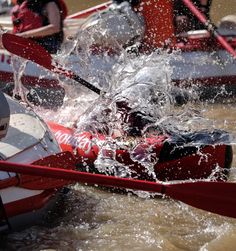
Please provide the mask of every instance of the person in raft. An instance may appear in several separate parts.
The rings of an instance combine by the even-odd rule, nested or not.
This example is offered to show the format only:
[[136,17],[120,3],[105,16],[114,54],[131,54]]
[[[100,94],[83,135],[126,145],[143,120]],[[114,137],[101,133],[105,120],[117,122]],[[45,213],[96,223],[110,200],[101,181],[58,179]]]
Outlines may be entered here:
[[[176,30],[176,34],[180,34],[186,32],[190,30],[201,30],[206,28],[204,26],[199,20],[191,11],[182,1],[183,0],[174,0],[174,22]],[[204,14],[207,19],[210,19],[210,9],[212,1],[213,0],[194,0],[193,2],[196,7]]]
[[17,0],[16,3],[11,12],[11,16],[13,25],[13,33],[23,37],[32,39],[45,48],[49,53],[54,54],[60,49],[62,43],[64,38],[63,27],[63,21],[67,14],[67,8],[63,0]]
[[125,48],[138,42],[142,40],[144,35],[145,29],[145,24],[143,16],[138,12],[138,7],[140,3],[140,0],[113,0],[111,4],[105,11],[101,11],[91,15],[86,19],[81,28],[77,33],[76,38],[77,39],[81,36],[81,32],[84,32],[88,34],[90,39],[90,44],[95,44],[100,45],[104,47],[117,48]]

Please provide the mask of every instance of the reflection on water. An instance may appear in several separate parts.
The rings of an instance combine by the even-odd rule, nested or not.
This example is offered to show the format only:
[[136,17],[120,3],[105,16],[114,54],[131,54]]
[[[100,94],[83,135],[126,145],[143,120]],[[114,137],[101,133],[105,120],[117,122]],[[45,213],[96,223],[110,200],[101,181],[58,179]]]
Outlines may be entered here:
[[[193,208],[177,201],[167,199],[149,198],[142,193],[140,197],[129,194],[123,194],[91,187],[76,185],[71,187],[71,191],[56,205],[56,209],[42,226],[35,226],[21,232],[11,234],[1,240],[1,250],[166,250],[170,251],[185,250],[224,250],[234,250],[236,242],[236,220],[216,215]],[[216,128],[226,130],[235,135],[235,104],[206,104],[190,102],[182,106],[176,106],[175,99],[175,90],[172,90],[169,81],[171,70],[168,63],[169,56],[163,54],[158,56],[152,55],[138,60],[125,57],[112,76],[108,79],[110,94],[102,98],[76,85],[66,85],[67,95],[64,106],[57,111],[46,111],[41,108],[36,108],[43,118],[52,120],[71,126],[74,122],[80,128],[82,122],[86,121],[99,123],[103,117],[95,116],[95,111],[101,112],[105,101],[105,106],[110,109],[112,116],[105,120],[109,125],[109,130],[119,125],[119,117],[113,116],[115,111],[113,106],[114,102],[123,98],[128,101],[132,110],[139,110],[148,112],[158,126],[167,128],[175,132],[179,130],[188,130],[193,131],[203,129],[212,130]],[[236,177],[236,166],[234,161],[230,179],[234,181]],[[82,113],[83,115],[79,121],[76,120]],[[181,94],[182,90],[177,90]],[[89,110],[85,110],[89,106]]]

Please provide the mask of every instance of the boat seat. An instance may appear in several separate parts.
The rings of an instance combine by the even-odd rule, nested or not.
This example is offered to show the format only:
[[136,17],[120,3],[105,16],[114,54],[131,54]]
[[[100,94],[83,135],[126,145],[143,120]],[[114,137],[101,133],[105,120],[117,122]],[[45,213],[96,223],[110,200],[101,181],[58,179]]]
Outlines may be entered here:
[[5,160],[25,150],[34,146],[40,142],[43,138],[45,134],[46,130],[41,123],[39,119],[30,114],[20,113],[15,114],[11,114],[10,119],[10,123],[6,137],[0,141],[0,157]]

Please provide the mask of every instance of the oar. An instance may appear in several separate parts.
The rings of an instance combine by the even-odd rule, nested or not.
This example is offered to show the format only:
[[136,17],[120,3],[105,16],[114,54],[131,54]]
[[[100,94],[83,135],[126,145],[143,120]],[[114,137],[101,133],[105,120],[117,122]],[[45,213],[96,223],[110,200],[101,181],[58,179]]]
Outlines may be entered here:
[[151,192],[154,192],[166,195],[176,200],[178,200],[195,207],[225,216],[236,218],[236,183],[214,182],[206,182],[202,181],[177,183],[173,184],[161,183],[123,178],[109,176],[89,173],[52,167],[11,163],[9,162],[0,161],[0,170],[5,171],[18,172],[16,173],[42,176],[59,179],[69,180],[71,181],[89,184],[94,184],[111,187],[117,187],[129,189],[133,189]]
[[236,56],[236,52],[232,47],[226,40],[226,39],[217,32],[217,27],[212,23],[208,20],[206,18],[196,7],[191,1],[192,0],[182,0],[183,2],[200,21],[204,24],[206,28],[219,42],[233,57],[235,60]]
[[14,54],[18,56],[31,61],[55,73],[63,75],[77,82],[98,94],[102,91],[98,88],[94,86],[71,71],[65,69],[60,65],[54,61],[51,55],[41,46],[32,40],[18,36],[9,33],[6,33],[2,34],[2,42],[5,49]]

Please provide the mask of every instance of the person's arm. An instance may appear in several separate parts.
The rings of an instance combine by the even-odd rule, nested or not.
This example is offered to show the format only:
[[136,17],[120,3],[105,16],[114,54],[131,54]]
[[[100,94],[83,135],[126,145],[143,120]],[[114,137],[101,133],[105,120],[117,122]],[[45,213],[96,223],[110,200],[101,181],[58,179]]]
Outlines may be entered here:
[[30,38],[35,37],[33,38],[48,36],[48,35],[52,35],[59,32],[60,30],[60,21],[61,23],[60,16],[60,11],[58,7],[55,2],[49,2],[45,7],[46,13],[49,21],[49,25],[35,29],[31,30],[22,33],[16,34],[18,35],[26,38]]

